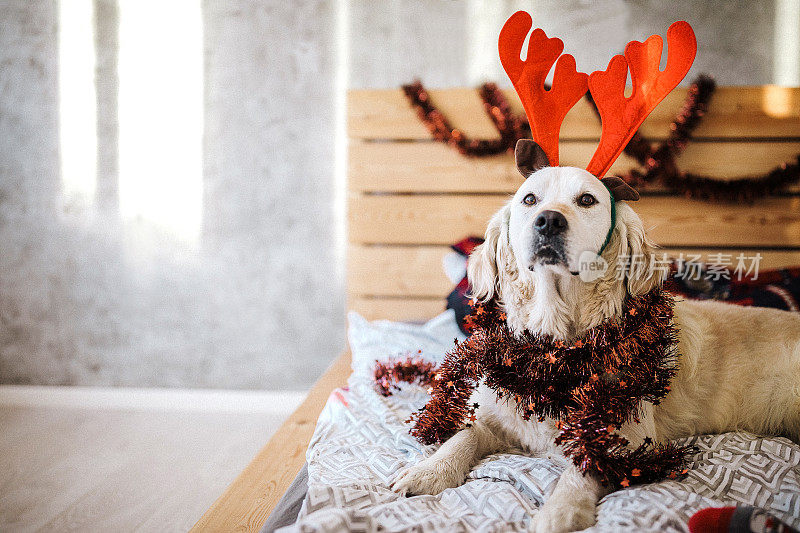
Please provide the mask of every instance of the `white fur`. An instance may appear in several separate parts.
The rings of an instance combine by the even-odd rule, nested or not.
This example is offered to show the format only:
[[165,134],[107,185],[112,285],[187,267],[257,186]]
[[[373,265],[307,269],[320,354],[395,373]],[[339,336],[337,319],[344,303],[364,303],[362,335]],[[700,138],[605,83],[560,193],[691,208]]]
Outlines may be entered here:
[[[576,275],[578,255],[587,250],[598,251],[610,226],[610,195],[603,185],[590,173],[577,168],[553,167],[539,170],[526,180],[511,200],[489,221],[485,242],[470,256],[469,277],[474,296],[482,300],[497,297],[504,303],[509,326],[516,332],[528,331],[571,340],[608,318],[620,315],[627,294],[643,294],[662,283],[663,275],[653,266],[655,246],[647,239],[641,220],[628,204],[617,202],[617,221],[611,241],[602,256],[611,266],[603,277],[587,284]],[[657,441],[692,435],[741,429],[767,435],[782,434],[800,441],[800,316],[789,312],[678,299],[675,306],[675,322],[679,330],[680,365],[669,395],[657,406],[644,404],[642,422],[622,427],[620,432],[636,447],[647,435]],[[480,405],[475,424],[452,437],[431,456],[401,473],[392,485],[400,493],[433,494],[461,484],[477,462],[485,455],[518,447],[535,454],[561,454],[553,442],[557,432],[551,419],[540,423],[523,420],[511,406],[499,401],[492,391],[481,384],[473,397]],[[530,530],[545,532],[573,531],[591,526],[595,521],[595,505],[604,492],[598,482],[569,465],[540,511],[532,518]],[[564,239],[566,264],[546,265],[539,262],[531,246],[534,236],[533,220],[543,210],[559,210],[569,223]],[[615,268],[621,255],[643,257],[620,279]],[[592,194],[599,202],[591,207],[581,207],[576,200],[584,193]],[[536,194],[537,204],[529,207],[521,201],[529,194]]]

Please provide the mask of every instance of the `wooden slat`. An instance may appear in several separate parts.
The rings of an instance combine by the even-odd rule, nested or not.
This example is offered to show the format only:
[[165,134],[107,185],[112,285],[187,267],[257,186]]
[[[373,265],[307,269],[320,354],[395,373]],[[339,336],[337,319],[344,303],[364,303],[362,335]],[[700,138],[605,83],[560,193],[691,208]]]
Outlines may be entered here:
[[348,290],[351,294],[360,295],[399,296],[437,296],[446,295],[452,287],[450,282],[443,273],[442,257],[451,250],[449,246],[377,247],[353,245],[348,249]]
[[708,176],[721,180],[732,180],[738,178],[760,176],[765,174],[783,163],[796,163],[800,154],[800,142],[796,141],[786,142],[738,142],[706,143],[691,142],[676,160],[678,167],[685,172]]
[[[696,130],[695,137],[800,137],[800,88],[765,87],[719,87],[713,96],[710,111]],[[351,90],[348,96],[348,133],[351,138],[364,139],[429,139],[430,135],[418,118],[400,89],[387,90]],[[498,133],[486,116],[476,90],[469,88],[429,90],[434,103],[444,114],[454,127],[461,129],[469,136],[480,138],[498,138]],[[664,139],[669,133],[669,125],[679,111],[686,97],[686,88],[674,90],[651,114],[641,128],[642,134],[653,139]],[[598,139],[600,134],[599,120],[585,100],[581,100],[568,114],[561,129],[561,139]],[[520,102],[513,90],[505,90],[514,112],[522,113]]]
[[[350,272],[348,290],[353,296],[384,297],[429,297],[441,299],[453,289],[453,284],[444,273],[442,265],[442,258],[453,250],[448,246],[439,245],[431,246],[368,246],[352,245],[349,250],[348,263]],[[718,254],[726,254],[735,259],[740,252],[746,257],[754,257],[758,252],[761,256],[758,268],[762,270],[800,266],[800,249],[784,251],[753,249],[704,249],[667,248],[658,250],[658,254],[666,253],[671,257],[677,257],[681,254],[701,255],[701,261],[706,262]]]
[[394,298],[380,298],[354,297],[350,299],[349,308],[357,312],[369,320],[382,319],[400,321],[417,321],[426,320],[439,314],[445,310],[446,306],[445,295],[436,297],[424,298],[410,298],[406,297]]
[[[651,239],[664,246],[800,246],[800,198],[794,197],[764,199],[752,205],[732,205],[704,202],[674,197],[646,197],[635,203],[635,209],[643,219]],[[441,195],[425,196],[357,195],[350,196],[349,208],[350,242],[357,243],[397,244],[449,244],[468,235],[482,235],[491,216],[508,198],[502,195]]]
[[350,353],[345,352],[335,360],[326,372],[314,385],[304,401],[279,429],[253,460],[195,525],[191,532],[217,532],[222,531],[257,532],[300,470],[305,461],[305,453],[314,430],[318,416],[333,389],[345,385],[350,372]]
[[405,297],[433,297],[441,299],[453,289],[453,283],[444,275],[442,258],[453,250],[448,246],[369,246],[351,245],[348,252],[348,291],[352,296]]
[[[383,192],[514,192],[522,182],[511,154],[479,158],[464,157],[450,147],[440,143],[426,142],[384,143],[350,142],[349,187],[351,191]],[[782,162],[795,160],[800,152],[800,142],[723,142],[719,143],[691,143],[677,162],[683,171],[707,175],[723,180],[764,174]],[[597,147],[594,142],[562,142],[560,147],[562,165],[584,167]],[[623,173],[638,166],[635,161],[622,154],[611,169],[611,173]],[[791,190],[800,191],[797,186]]]
[[[448,246],[350,246],[349,267],[362,274],[350,277],[349,292],[351,296],[350,307],[369,319],[410,320],[426,320],[442,312],[446,308],[445,298],[454,287],[442,270],[442,257],[452,249]],[[671,257],[677,257],[682,253],[686,259],[694,261],[711,262],[718,261],[719,254],[727,255],[727,266],[735,265],[737,256],[744,253],[748,267],[757,253],[761,256],[758,266],[760,273],[766,270],[800,266],[800,250],[727,249],[663,248],[658,253],[666,253]]]

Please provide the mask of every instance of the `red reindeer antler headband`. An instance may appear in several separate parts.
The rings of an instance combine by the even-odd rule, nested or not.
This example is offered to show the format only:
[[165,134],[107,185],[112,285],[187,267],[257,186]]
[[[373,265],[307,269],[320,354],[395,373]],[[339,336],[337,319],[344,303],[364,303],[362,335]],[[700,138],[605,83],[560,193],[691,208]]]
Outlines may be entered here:
[[[548,38],[542,29],[534,29],[530,37],[527,56],[524,62],[519,56],[526,37],[532,26],[532,19],[528,13],[519,10],[507,20],[499,35],[499,53],[502,64],[521,100],[531,126],[533,140],[540,146],[551,166],[559,165],[558,142],[559,130],[566,114],[589,88],[602,120],[602,131],[599,145],[586,170],[601,179],[608,171],[648,115],[687,74],[696,54],[696,40],[691,26],[685,21],[676,22],[667,30],[668,52],[667,65],[663,71],[659,70],[663,46],[662,38],[655,34],[644,42],[632,41],[626,46],[624,55],[613,56],[606,71],[597,71],[588,76],[576,71],[574,57],[563,53],[563,42],[557,38]],[[625,85],[629,67],[633,88],[632,96],[624,97]],[[545,87],[545,78],[555,62],[555,68],[552,86],[548,91]]]

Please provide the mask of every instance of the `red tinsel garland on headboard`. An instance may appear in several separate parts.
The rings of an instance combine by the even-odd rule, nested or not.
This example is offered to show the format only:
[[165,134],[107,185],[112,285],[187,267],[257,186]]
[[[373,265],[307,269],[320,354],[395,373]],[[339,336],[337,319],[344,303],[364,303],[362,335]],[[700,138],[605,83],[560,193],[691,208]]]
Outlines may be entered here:
[[[631,186],[659,183],[688,197],[725,201],[750,201],[774,193],[784,187],[800,181],[800,153],[794,162],[785,162],[764,175],[725,181],[682,171],[677,166],[676,157],[685,149],[695,129],[707,111],[715,86],[713,79],[701,74],[691,85],[684,106],[671,124],[669,137],[656,148],[637,133],[626,146],[625,153],[639,162],[643,169],[634,169],[623,177]],[[461,130],[454,128],[433,104],[428,93],[419,81],[401,87],[420,118],[436,140],[452,145],[463,155],[480,157],[513,151],[517,140],[530,137],[530,127],[526,119],[512,113],[505,97],[494,83],[485,83],[478,89],[485,110],[500,134],[500,139],[482,140],[470,139]],[[588,91],[585,97],[593,104]]]

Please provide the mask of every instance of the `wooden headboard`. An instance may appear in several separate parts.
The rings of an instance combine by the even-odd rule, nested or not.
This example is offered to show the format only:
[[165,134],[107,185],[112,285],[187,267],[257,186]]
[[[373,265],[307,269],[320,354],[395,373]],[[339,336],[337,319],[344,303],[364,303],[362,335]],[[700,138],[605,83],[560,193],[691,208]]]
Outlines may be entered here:
[[[453,284],[443,274],[442,259],[453,243],[469,235],[483,235],[488,219],[522,183],[511,154],[481,158],[466,158],[450,147],[433,141],[400,90],[351,90],[348,101],[349,135],[348,205],[349,217],[348,291],[350,307],[368,317],[407,320],[429,318],[442,311]],[[800,186],[794,185],[780,194],[748,205],[705,202],[687,199],[656,188],[645,189],[635,207],[642,217],[651,237],[670,253],[761,253],[760,269],[800,265]],[[709,112],[696,131],[694,138],[677,162],[682,170],[727,179],[763,174],[785,161],[793,161],[800,152],[800,90],[766,86],[717,88]],[[498,138],[475,89],[462,88],[430,91],[433,102],[457,128],[474,138]],[[584,167],[595,150],[600,133],[600,123],[584,99],[568,113],[561,131],[560,146],[562,165]],[[663,140],[686,95],[686,90],[675,90],[648,118],[640,130],[648,140]],[[637,165],[623,154],[611,170],[621,173]],[[515,112],[522,113],[521,104],[512,89],[505,92]]]

